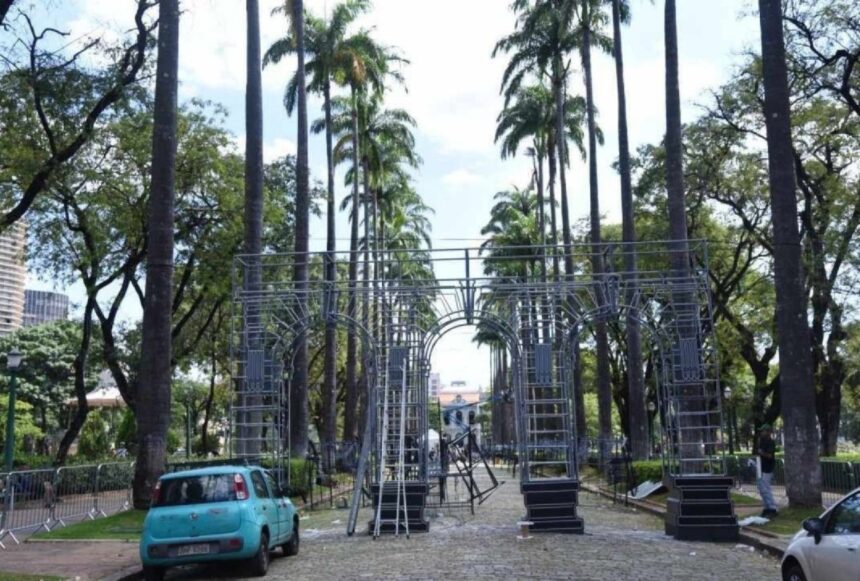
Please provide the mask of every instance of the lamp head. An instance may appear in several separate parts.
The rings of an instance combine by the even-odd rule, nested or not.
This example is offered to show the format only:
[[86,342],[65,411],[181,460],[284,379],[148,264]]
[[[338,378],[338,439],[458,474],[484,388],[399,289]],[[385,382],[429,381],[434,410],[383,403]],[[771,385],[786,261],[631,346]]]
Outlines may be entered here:
[[7,355],[7,369],[14,371],[20,367],[23,358],[23,354],[16,348],[13,348]]

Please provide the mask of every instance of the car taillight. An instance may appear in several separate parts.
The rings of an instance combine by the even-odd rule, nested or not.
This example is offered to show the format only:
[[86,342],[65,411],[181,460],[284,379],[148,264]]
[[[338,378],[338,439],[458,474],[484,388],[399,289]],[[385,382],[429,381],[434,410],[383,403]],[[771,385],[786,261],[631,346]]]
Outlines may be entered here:
[[154,487],[152,491],[151,502],[152,505],[157,505],[160,499],[161,487],[161,481],[159,480]]
[[241,474],[236,473],[234,476],[234,490],[237,500],[244,500],[248,498],[248,492],[246,484],[244,479]]

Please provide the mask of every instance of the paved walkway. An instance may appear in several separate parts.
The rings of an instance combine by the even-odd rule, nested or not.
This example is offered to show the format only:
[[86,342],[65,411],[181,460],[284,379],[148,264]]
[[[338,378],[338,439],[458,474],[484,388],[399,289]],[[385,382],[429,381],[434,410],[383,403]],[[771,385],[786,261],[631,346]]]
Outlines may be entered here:
[[53,576],[82,581],[95,581],[139,565],[138,544],[112,541],[96,542],[73,541],[59,542],[30,541],[19,545],[7,544],[7,550],[0,550],[0,571],[9,574],[20,573],[25,574]]
[[[536,535],[526,540],[519,540],[517,523],[525,512],[517,482],[503,472],[500,477],[508,480],[473,516],[462,510],[456,515],[434,516],[429,533],[412,535],[412,539],[385,537],[375,540],[363,533],[349,539],[345,534],[346,510],[320,511],[302,520],[302,545],[299,557],[273,559],[269,579],[437,579],[466,578],[470,580],[535,579],[610,579],[614,580],[661,579],[751,579],[779,579],[778,561],[743,545],[680,542],[663,535],[661,520],[643,512],[619,506],[593,494],[584,493],[581,498],[581,511],[586,523],[586,534],[581,536]],[[168,579],[205,579],[242,577],[242,566],[227,567],[175,570]],[[370,509],[362,511],[359,523],[365,523],[371,518]]]

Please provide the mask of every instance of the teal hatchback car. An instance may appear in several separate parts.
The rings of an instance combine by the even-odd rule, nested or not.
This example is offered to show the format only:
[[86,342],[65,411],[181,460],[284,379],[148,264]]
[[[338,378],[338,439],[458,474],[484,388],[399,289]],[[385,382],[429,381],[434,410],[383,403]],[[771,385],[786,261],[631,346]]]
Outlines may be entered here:
[[146,580],[162,580],[168,567],[196,563],[231,560],[246,560],[249,574],[263,577],[268,570],[270,551],[280,545],[286,555],[296,555],[299,549],[299,519],[294,505],[278,486],[272,474],[260,467],[224,465],[179,472],[163,475],[154,489],[151,507],[145,519],[140,546],[140,554]]

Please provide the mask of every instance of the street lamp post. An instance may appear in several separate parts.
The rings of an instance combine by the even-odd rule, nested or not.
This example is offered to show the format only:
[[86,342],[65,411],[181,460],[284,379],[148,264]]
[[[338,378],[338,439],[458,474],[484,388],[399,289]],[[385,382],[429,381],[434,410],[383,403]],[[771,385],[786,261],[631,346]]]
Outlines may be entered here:
[[648,437],[649,451],[648,457],[651,458],[654,448],[654,415],[653,415],[656,410],[656,404],[652,401],[647,402],[647,408],[649,413],[647,414],[648,424]]
[[735,454],[735,441],[733,431],[733,419],[734,408],[731,399],[732,391],[729,386],[725,386],[723,394],[723,402],[726,413],[725,415],[726,429],[728,438],[729,454]]
[[7,355],[7,367],[10,376],[9,395],[4,453],[4,466],[7,473],[12,471],[13,467],[14,453],[14,432],[17,370],[20,366],[23,356],[15,347]]

